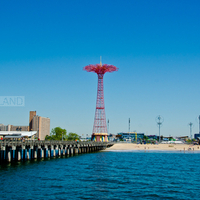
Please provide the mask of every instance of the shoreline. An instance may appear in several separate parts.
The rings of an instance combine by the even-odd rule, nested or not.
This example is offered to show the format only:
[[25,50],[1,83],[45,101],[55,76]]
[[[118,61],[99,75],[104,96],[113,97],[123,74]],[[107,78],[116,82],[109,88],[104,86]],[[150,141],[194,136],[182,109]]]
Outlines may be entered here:
[[196,145],[190,144],[192,145],[184,144],[142,144],[124,143],[115,143],[114,145],[110,147],[105,149],[104,151],[160,151],[165,152],[163,151],[184,152],[199,152],[200,154],[200,145]]

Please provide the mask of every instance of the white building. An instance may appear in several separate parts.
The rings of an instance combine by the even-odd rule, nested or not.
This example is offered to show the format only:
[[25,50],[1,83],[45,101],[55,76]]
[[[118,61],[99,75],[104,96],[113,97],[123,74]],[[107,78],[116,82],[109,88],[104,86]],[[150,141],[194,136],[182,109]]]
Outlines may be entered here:
[[37,131],[0,131],[0,139],[3,138],[3,139],[6,138],[4,139],[9,138],[14,138],[12,139],[17,138],[25,138],[34,139],[35,135],[36,135]]

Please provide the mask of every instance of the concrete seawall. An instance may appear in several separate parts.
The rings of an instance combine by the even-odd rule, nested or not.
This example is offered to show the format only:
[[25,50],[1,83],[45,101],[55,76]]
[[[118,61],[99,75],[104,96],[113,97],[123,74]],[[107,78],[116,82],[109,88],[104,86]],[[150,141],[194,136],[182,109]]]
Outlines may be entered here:
[[82,142],[60,141],[23,141],[25,142],[19,141],[0,141],[0,164],[13,162],[20,161],[45,158],[50,158],[64,156],[71,156],[83,153],[87,153],[100,151],[103,150],[109,146],[113,146],[112,145],[111,143],[103,142]]

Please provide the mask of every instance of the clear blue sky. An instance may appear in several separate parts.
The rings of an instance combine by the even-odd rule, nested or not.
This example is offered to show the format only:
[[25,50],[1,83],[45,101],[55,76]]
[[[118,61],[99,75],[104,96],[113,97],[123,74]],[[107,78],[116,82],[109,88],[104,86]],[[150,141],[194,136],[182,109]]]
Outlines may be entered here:
[[193,133],[198,132],[198,123],[196,119],[200,112],[200,11],[200,0],[128,0],[110,0],[95,1],[91,0],[57,1],[17,1],[0,1],[0,74],[1,96],[25,96],[25,107],[0,107],[0,123],[18,125],[28,125],[29,110],[36,110],[38,115],[51,118],[51,128],[58,126],[81,135],[91,134],[92,130],[95,111],[97,88],[97,78],[96,74],[83,71],[83,67],[89,64],[97,64],[101,55],[103,63],[112,64],[119,68],[119,72],[107,73],[104,77],[106,116],[110,121],[109,132],[116,134],[121,131],[128,132],[128,119],[131,118],[131,130],[148,134],[158,134],[158,128],[155,121],[156,116],[161,115],[165,118],[160,133],[165,136],[172,135],[189,135],[189,122],[194,122]]

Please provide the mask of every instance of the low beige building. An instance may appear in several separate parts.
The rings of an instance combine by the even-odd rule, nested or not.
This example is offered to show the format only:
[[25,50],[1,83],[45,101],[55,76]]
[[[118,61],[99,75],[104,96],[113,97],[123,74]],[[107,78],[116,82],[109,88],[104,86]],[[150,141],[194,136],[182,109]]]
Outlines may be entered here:
[[10,131],[29,131],[29,126],[15,126],[11,125]]
[[29,126],[21,126],[7,125],[0,124],[0,131],[29,131]]

